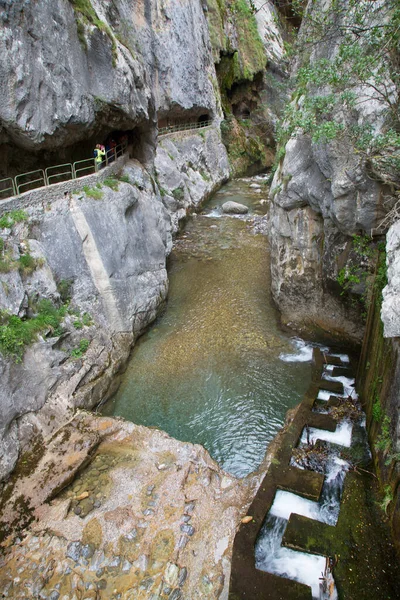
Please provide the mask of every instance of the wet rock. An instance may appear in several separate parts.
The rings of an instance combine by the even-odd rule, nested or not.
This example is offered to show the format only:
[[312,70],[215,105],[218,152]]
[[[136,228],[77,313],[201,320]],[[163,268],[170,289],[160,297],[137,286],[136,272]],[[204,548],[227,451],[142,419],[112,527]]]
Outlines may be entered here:
[[154,583],[154,579],[150,578],[147,578],[142,580],[139,586],[139,590],[140,589],[148,591],[150,590]]
[[95,550],[94,546],[90,544],[88,544],[81,547],[81,556],[87,559],[91,558],[94,554]]
[[94,500],[91,498],[87,498],[80,502],[80,504],[81,512],[79,516],[83,518],[93,510],[94,506]]
[[248,208],[248,207],[242,204],[231,201],[228,201],[222,205],[222,211],[227,214],[247,214],[249,209]]
[[191,517],[190,515],[183,515],[182,520],[184,523],[188,523],[190,521]]
[[97,582],[97,588],[101,590],[102,590],[106,589],[107,585],[107,581],[104,579],[102,579]]
[[155,490],[155,485],[151,485],[147,487],[147,492],[145,493],[149,496],[151,496],[153,492],[154,488]]
[[193,502],[192,502],[185,505],[185,511],[184,509],[185,514],[190,515],[192,515],[194,511],[195,507],[195,503]]

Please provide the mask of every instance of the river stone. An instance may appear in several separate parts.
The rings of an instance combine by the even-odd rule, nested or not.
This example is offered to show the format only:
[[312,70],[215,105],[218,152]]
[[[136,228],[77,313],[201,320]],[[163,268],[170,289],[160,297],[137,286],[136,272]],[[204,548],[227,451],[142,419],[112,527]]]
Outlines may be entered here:
[[227,214],[244,214],[248,213],[248,207],[242,204],[234,202],[235,201],[228,201],[222,205],[222,211]]

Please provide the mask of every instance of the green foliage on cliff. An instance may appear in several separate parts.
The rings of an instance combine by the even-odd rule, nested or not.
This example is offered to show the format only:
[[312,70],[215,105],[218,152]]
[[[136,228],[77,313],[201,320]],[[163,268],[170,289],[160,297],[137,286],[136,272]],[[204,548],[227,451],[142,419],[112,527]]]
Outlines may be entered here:
[[89,340],[85,338],[82,338],[79,343],[79,346],[71,350],[71,357],[74,358],[78,359],[82,357],[86,352],[90,344]]
[[[233,83],[245,80],[252,81],[256,73],[263,71],[266,65],[266,57],[262,41],[259,35],[255,18],[248,1],[244,0],[208,0],[209,9],[208,13],[208,22],[215,63],[221,63],[218,75],[220,87],[222,93],[232,87]],[[237,47],[233,48],[225,33],[224,25],[228,21],[237,31]]]
[[[358,304],[361,310],[361,314],[363,318],[367,318],[367,309],[369,308],[372,297],[374,297],[377,309],[380,311],[382,300],[382,291],[387,283],[387,277],[386,254],[385,250],[381,243],[376,244],[371,237],[364,235],[353,235],[352,244],[346,266],[339,270],[337,278],[338,283],[342,289],[341,294],[351,298],[353,304]],[[375,269],[375,277],[372,275]]]
[[0,219],[0,229],[10,228],[16,223],[25,221],[29,218],[26,212],[22,210],[14,210],[3,215]]
[[238,61],[236,66],[238,79],[243,78],[247,80],[252,80],[255,74],[264,70],[267,62],[264,47],[257,28],[257,24],[252,11],[247,0],[234,0],[231,4],[231,9],[235,19],[236,28],[238,33],[238,44],[239,48],[238,57]]
[[244,173],[252,166],[256,165],[261,168],[265,166],[272,154],[271,150],[266,147],[265,140],[261,137],[260,132],[256,128],[247,126],[243,120],[237,119],[230,115],[228,118],[221,122],[221,132],[223,142],[227,149],[230,161],[233,171],[236,175]]
[[15,315],[11,315],[4,311],[0,311],[0,352],[7,357],[11,357],[17,362],[21,362],[26,345],[27,346],[36,340],[38,334],[50,329],[53,335],[60,334],[59,327],[63,318],[66,313],[66,307],[56,308],[49,300],[43,299],[31,310],[35,310],[35,315],[31,318],[22,319]]

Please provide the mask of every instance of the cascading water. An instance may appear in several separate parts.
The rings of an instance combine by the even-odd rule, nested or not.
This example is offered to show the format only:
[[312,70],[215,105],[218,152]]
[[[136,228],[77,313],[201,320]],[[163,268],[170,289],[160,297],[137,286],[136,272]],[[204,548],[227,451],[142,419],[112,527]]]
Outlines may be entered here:
[[[282,546],[282,540],[291,514],[297,514],[334,526],[337,522],[340,510],[340,502],[346,473],[350,466],[348,462],[340,458],[338,447],[350,447],[353,424],[349,419],[345,419],[337,425],[336,432],[309,428],[303,430],[299,447],[300,452],[314,447],[318,440],[322,441],[324,451],[318,459],[317,471],[325,473],[325,479],[319,502],[308,500],[288,491],[278,490],[258,537],[255,550],[256,568],[306,584],[311,588],[313,598],[320,599],[329,598],[333,600],[338,596],[332,579],[329,592],[323,591],[321,581],[326,573],[326,557],[308,554]],[[354,379],[341,376],[333,377],[331,365],[325,365],[323,378],[333,381],[342,381],[344,388],[344,397],[356,397],[354,390]],[[304,356],[303,345],[297,344],[300,351],[298,357],[301,362]],[[305,467],[292,456],[291,464],[301,468]],[[348,357],[341,355],[343,362],[348,362]],[[282,355],[281,360],[287,360],[287,355]],[[332,394],[327,392],[326,400]],[[309,469],[310,460],[306,463]]]

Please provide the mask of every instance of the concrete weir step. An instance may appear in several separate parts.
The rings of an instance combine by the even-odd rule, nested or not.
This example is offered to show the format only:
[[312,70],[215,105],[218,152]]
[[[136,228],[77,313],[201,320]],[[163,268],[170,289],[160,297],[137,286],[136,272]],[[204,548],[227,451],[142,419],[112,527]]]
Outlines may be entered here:
[[343,394],[344,392],[344,388],[342,383],[338,381],[332,381],[325,379],[321,379],[318,385],[321,390],[325,390],[333,393],[334,394]]
[[332,553],[332,535],[334,537],[335,527],[330,525],[325,524],[307,517],[295,514],[291,514],[282,541],[282,545],[295,550],[328,556]]
[[290,465],[293,448],[296,447],[305,426],[334,431],[337,423],[327,415],[314,412],[312,410],[319,389],[327,389],[335,393],[344,393],[342,384],[321,379],[324,363],[324,358],[319,348],[315,348],[313,357],[314,365],[311,384],[291,423],[287,427],[280,446],[270,467],[247,513],[253,519],[248,523],[242,524],[235,538],[233,552],[229,594],[229,600],[312,600],[311,588],[303,584],[259,570],[255,568],[255,546],[261,528],[274,500],[277,490],[286,490],[314,501],[319,500],[325,476],[314,471],[304,470]]
[[324,475],[321,474],[314,471],[304,470],[294,467],[289,466],[282,470],[281,475],[280,482],[278,481],[277,486],[278,488],[295,493],[306,498],[317,501],[319,499],[324,481]]
[[344,367],[348,365],[348,363],[343,362],[340,357],[324,354],[323,357],[325,363],[330,365],[339,366],[343,366]]
[[309,417],[307,424],[310,428],[311,427],[318,429],[322,429],[326,430],[330,432],[334,432],[336,430],[337,424],[335,420],[329,415],[321,413],[312,412]]
[[353,371],[351,367],[347,367],[334,367],[332,371],[331,370],[331,375],[334,377],[342,377],[340,376],[349,377],[353,377]]

